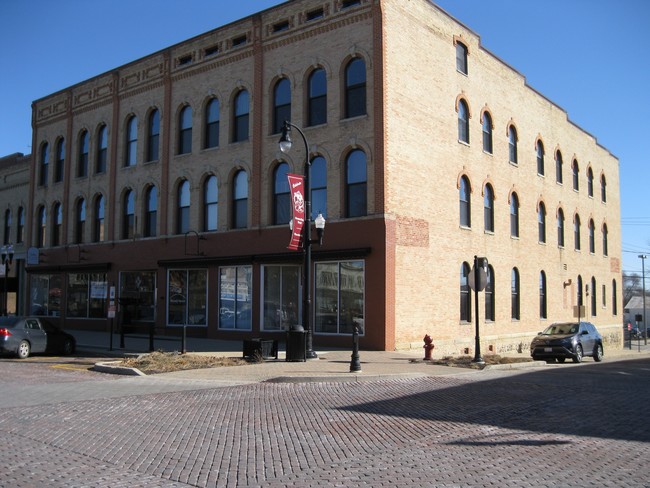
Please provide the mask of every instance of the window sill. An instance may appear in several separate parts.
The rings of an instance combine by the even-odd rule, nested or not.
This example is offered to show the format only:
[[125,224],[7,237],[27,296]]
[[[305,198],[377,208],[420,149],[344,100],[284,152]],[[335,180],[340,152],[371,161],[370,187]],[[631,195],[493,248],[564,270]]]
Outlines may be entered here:
[[496,233],[492,230],[484,230],[484,234],[494,236],[495,234]]
[[470,143],[462,140],[460,139],[458,139],[458,143],[464,146],[469,147],[470,147]]
[[460,225],[459,228],[461,230],[470,231],[472,230],[471,227]]
[[368,114],[366,113],[367,114],[358,115],[350,117],[345,117],[340,119],[340,123],[345,123],[357,121],[364,119],[368,119]]
[[518,167],[518,162],[509,161],[509,163],[511,166]]

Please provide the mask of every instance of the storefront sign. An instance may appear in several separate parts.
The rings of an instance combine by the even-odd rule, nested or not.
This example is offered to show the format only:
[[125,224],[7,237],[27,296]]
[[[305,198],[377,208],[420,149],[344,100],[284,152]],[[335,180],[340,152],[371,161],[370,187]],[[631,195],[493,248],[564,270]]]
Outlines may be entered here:
[[288,249],[293,250],[298,250],[302,248],[302,234],[305,218],[304,180],[302,175],[289,174],[287,175],[290,187],[293,216],[293,224],[290,245],[289,243]]

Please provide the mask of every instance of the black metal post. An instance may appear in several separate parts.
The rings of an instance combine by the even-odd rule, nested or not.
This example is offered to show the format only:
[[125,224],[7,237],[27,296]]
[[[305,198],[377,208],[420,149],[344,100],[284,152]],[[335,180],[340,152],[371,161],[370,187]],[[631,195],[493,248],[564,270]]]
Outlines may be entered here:
[[353,330],[353,348],[350,365],[350,372],[361,372],[361,368],[359,352],[359,333],[358,326],[359,325],[355,324]]
[[186,330],[187,328],[185,324],[183,327],[182,339],[181,344],[181,354],[186,354]]
[[480,364],[484,364],[484,360],[482,357],[480,347],[479,315],[479,291],[480,275],[478,258],[475,254],[474,259],[474,280],[475,302],[475,355],[472,361],[474,363]]
[[154,324],[152,323],[149,330],[149,352],[153,352],[154,350]]
[[304,199],[305,203],[304,254],[303,279],[303,295],[302,320],[306,335],[306,359],[317,359],[318,357],[313,348],[312,300],[311,291],[311,268],[312,257],[311,253],[312,241],[312,219],[311,196],[310,179],[311,181],[311,162],[309,158],[309,147],[306,137],[301,129],[288,121],[285,121],[283,131],[283,137],[285,137],[291,127],[295,128],[299,133],[303,141],[305,149],[304,178]]

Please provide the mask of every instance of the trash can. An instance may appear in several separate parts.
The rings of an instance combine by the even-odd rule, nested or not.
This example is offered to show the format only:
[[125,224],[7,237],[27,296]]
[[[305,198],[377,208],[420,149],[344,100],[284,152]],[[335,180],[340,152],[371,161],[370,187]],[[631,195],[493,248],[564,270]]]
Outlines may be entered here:
[[295,326],[287,331],[286,346],[286,361],[306,361],[306,332],[302,326]]

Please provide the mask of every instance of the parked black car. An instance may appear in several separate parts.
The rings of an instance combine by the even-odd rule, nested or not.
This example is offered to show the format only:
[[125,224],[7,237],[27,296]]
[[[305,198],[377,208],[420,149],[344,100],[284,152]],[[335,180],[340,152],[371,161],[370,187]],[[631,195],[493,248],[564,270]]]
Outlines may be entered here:
[[65,332],[43,317],[30,317],[8,316],[0,318],[0,353],[16,354],[21,359],[27,358],[32,353],[38,353],[63,354],[68,355],[73,354],[76,348],[75,337]]
[[604,354],[601,334],[596,329],[594,325],[588,322],[553,323],[534,338],[530,347],[531,355],[534,360],[542,360],[563,362],[569,357],[576,363],[581,362],[584,356],[592,356],[596,362],[601,362]]

